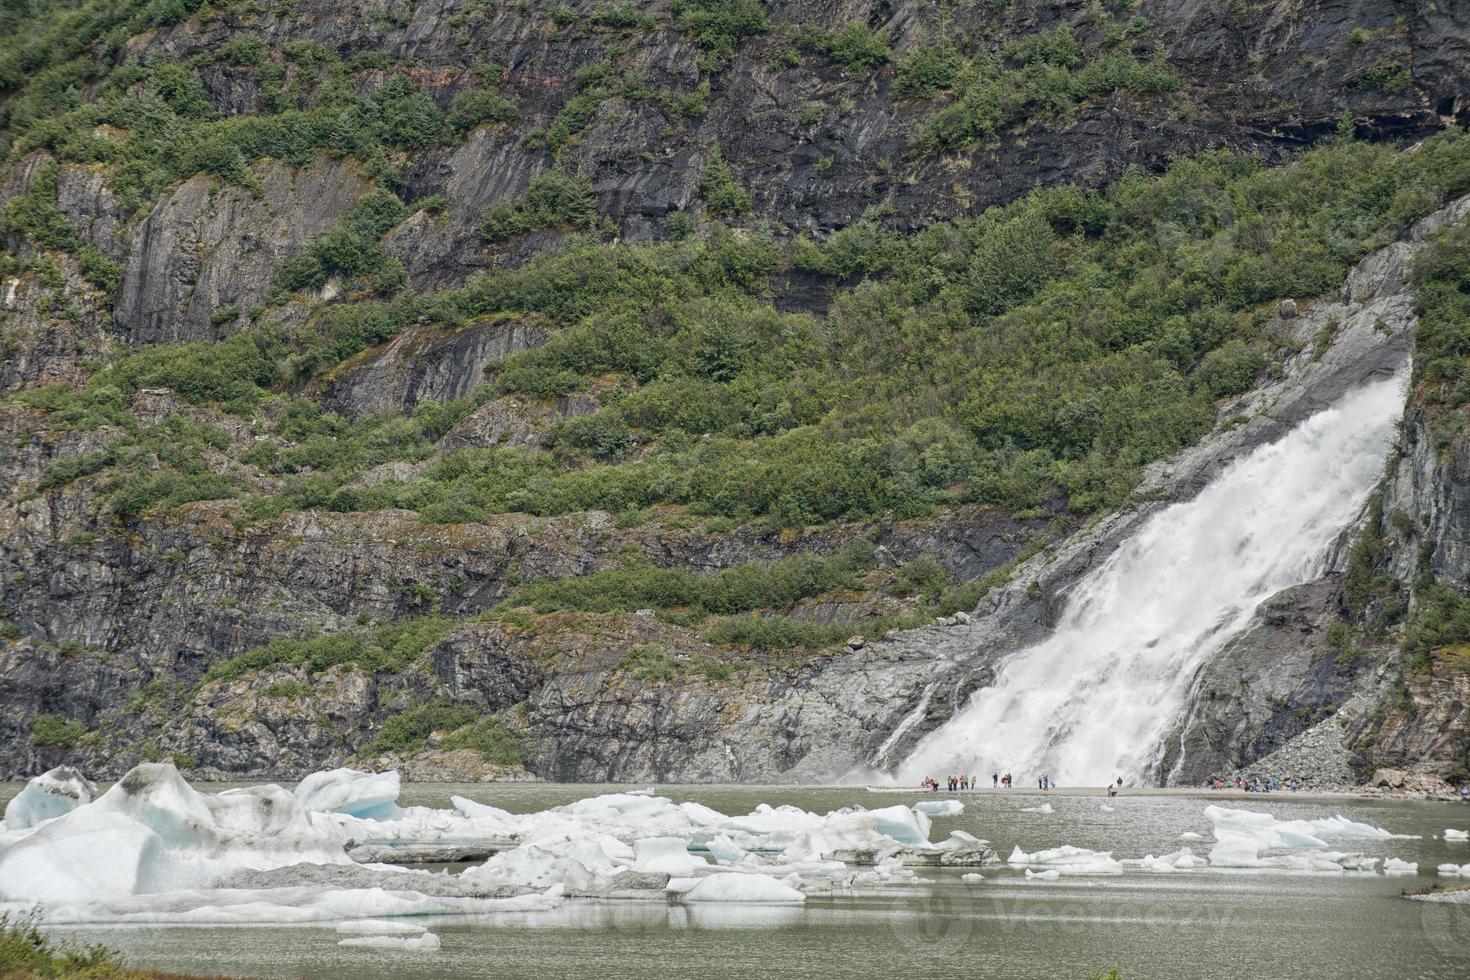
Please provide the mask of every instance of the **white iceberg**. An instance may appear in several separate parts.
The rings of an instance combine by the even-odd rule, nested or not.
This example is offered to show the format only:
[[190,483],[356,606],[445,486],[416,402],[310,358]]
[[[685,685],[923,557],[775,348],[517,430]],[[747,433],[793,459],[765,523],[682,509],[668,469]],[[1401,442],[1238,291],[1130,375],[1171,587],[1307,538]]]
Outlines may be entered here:
[[67,766],[60,766],[29,780],[27,784],[4,808],[3,829],[7,831],[25,830],[65,814],[92,801],[96,794],[96,786],[75,769]]
[[984,875],[976,872],[970,872],[961,875],[961,880],[970,883],[979,882],[984,880]]
[[1124,866],[1155,873],[1171,873],[1204,867],[1204,862],[1195,856],[1191,848],[1185,847],[1156,858],[1152,853],[1141,859],[1121,861]]
[[1060,878],[1060,871],[1056,869],[1051,869],[1038,872],[1028,867],[1025,871],[1025,875],[1026,879],[1053,880]]
[[1463,876],[1470,877],[1470,863],[1462,865],[1457,865],[1453,863],[1445,863],[1437,866],[1437,873],[1443,876]]
[[269,785],[205,796],[190,788],[171,764],[146,764],[134,768],[100,798],[41,825],[35,832],[0,852],[0,901],[67,903],[207,887],[224,874],[239,869],[268,869],[299,863],[352,864],[339,843],[316,829],[295,799],[279,787]]
[[1023,807],[1021,812],[1041,814],[1050,814],[1055,813],[1050,803],[1043,803],[1039,805],[1027,807]]
[[1100,852],[1068,845],[1027,854],[1017,845],[1007,860],[1008,865],[1019,867],[1042,867],[1056,870],[1060,874],[1120,874],[1124,871],[1123,863],[1113,859],[1111,852]]
[[1378,860],[1361,855],[1328,850],[1328,842],[1334,840],[1356,841],[1367,840],[1412,839],[1410,835],[1398,835],[1387,830],[1337,816],[1308,820],[1279,820],[1269,813],[1212,806],[1205,807],[1204,814],[1214,824],[1216,841],[1210,852],[1209,863],[1213,867],[1244,869],[1271,869],[1318,872],[1370,871]]
[[647,873],[661,873],[673,876],[689,875],[708,867],[708,863],[689,855],[686,842],[683,838],[671,837],[653,837],[637,840],[634,845],[635,857],[634,870]]
[[1417,863],[1403,861],[1392,857],[1384,858],[1382,869],[1385,875],[1396,875],[1417,874],[1418,868]]
[[914,804],[914,809],[932,817],[939,816],[946,817],[960,815],[964,810],[964,805],[962,801],[955,799],[942,799],[938,800],[924,800]]
[[760,874],[718,873],[704,878],[682,896],[684,901],[695,902],[738,902],[780,904],[805,902],[805,895],[789,885],[768,875]]
[[[1470,840],[1470,831],[1455,829],[1445,829],[1443,838],[1447,841],[1465,841]],[[8,821],[8,811],[7,809],[7,823]]]
[[389,949],[419,951],[437,951],[440,947],[440,939],[435,933],[426,932],[418,936],[375,935],[348,938],[340,940],[337,945],[347,947],[369,947],[379,949]]
[[372,773],[346,768],[309,774],[295,788],[292,793],[306,810],[334,812],[365,819],[383,819],[395,816],[400,812],[396,802],[400,791],[400,777],[397,771]]

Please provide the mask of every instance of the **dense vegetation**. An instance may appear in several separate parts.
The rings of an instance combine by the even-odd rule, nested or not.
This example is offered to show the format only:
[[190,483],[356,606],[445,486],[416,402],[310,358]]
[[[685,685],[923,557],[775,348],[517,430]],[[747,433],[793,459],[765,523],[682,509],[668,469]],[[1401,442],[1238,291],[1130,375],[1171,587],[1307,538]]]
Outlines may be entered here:
[[1415,301],[1418,318],[1414,378],[1419,402],[1429,407],[1435,415],[1442,444],[1465,427],[1464,407],[1470,403],[1470,222],[1461,221],[1447,229],[1416,260],[1412,271],[1416,290]]
[[278,638],[263,646],[215,664],[205,677],[211,681],[230,681],[256,671],[287,666],[304,666],[309,672],[319,672],[342,664],[367,671],[398,672],[406,668],[440,640],[453,625],[451,621],[438,617],[402,619],[379,627],[373,631],[352,631],[324,634],[303,639]]
[[482,716],[477,709],[436,702],[417,706],[389,716],[380,729],[376,738],[363,749],[368,755],[389,753],[409,755],[422,751],[429,745],[431,735],[440,734],[435,747],[445,750],[474,749],[488,762],[506,766],[519,765],[523,760],[524,752],[517,735],[505,727],[495,716]]
[[[273,438],[255,443],[242,460],[282,479],[278,491],[246,501],[256,517],[307,506],[346,510],[407,507],[434,521],[463,521],[510,509],[548,515],[595,508],[632,513],[659,503],[680,503],[696,513],[787,527],[886,514],[917,517],[944,503],[977,501],[1028,513],[1063,510],[1082,515],[1123,501],[1145,464],[1192,443],[1216,423],[1214,401],[1243,391],[1291,347],[1268,327],[1276,298],[1317,295],[1334,288],[1349,263],[1470,184],[1470,139],[1449,133],[1410,155],[1346,140],[1311,151],[1289,169],[1267,170],[1248,158],[1222,153],[1179,161],[1158,179],[1136,174],[1099,193],[1070,187],[1042,190],[979,217],[905,237],[862,223],[823,241],[781,242],[717,227],[683,242],[632,246],[585,241],[511,271],[475,277],[458,289],[347,303],[294,333],[268,323],[219,343],[164,346],[131,352],[101,371],[81,395],[42,390],[21,396],[67,426],[121,421],[128,394],[143,386],[171,386],[187,401],[248,413],[279,389],[420,322],[455,328],[478,318],[533,316],[556,331],[551,343],[511,357],[485,389],[458,404],[421,406],[411,417],[344,420],[295,398],[273,416]],[[356,475],[383,461],[429,459],[435,441],[462,416],[501,394],[547,399],[595,386],[604,409],[562,425],[543,448],[467,450],[437,455],[414,479],[353,486]],[[779,313],[765,297],[772,275],[790,267],[858,282],[836,292],[826,315]],[[178,459],[122,500],[124,517],[150,504],[228,495],[218,478]],[[46,483],[117,469],[123,457],[61,464]],[[1425,343],[1454,333],[1430,327]]]
[[13,918],[7,913],[0,915],[0,977],[17,980],[78,980],[135,980],[154,975],[128,969],[122,964],[116,952],[100,944],[84,945],[51,939],[41,932],[34,917]]

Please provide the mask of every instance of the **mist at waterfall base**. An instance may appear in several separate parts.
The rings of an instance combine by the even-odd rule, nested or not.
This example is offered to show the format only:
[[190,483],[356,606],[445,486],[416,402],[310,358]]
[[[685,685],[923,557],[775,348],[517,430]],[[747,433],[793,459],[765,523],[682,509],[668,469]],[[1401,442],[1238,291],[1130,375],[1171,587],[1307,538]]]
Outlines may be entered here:
[[1072,589],[1061,623],[1049,638],[1004,660],[992,686],[978,690],[964,709],[922,740],[894,774],[900,783],[957,773],[1011,772],[1024,787],[1045,773],[1062,785],[1102,785],[1121,775],[1132,784],[1152,780],[1164,738],[1180,716],[1194,674],[1226,641],[1246,628],[1259,604],[1282,589],[1318,578],[1337,535],[1359,517],[1378,478],[1404,402],[1404,380],[1401,376],[1358,387],[1281,438],[1236,460],[1194,499],[1163,509]]

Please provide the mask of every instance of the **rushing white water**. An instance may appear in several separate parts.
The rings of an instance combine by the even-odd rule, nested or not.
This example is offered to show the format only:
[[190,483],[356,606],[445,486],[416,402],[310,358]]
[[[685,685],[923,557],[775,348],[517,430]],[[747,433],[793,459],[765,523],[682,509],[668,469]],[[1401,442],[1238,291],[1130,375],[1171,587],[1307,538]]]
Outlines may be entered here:
[[1400,378],[1363,385],[1278,440],[1235,461],[1193,500],[1160,510],[1102,564],[1077,583],[1059,627],[1048,639],[1005,660],[992,686],[977,691],[966,708],[920,742],[895,775],[904,783],[951,773],[1012,772],[1023,787],[1046,772],[1063,785],[1100,785],[1121,774],[1133,781],[1148,778],[1166,733],[1180,715],[1194,671],[1230,638],[1248,625],[1258,604],[1283,588],[1318,577],[1334,538],[1359,515],[1378,476],[1404,400],[1404,383]]

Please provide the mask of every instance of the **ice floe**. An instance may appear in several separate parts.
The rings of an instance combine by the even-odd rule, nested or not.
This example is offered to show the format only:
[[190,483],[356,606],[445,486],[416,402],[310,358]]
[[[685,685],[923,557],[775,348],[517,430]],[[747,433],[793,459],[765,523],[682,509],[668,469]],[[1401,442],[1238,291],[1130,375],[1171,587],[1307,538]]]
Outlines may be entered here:
[[[399,775],[342,769],[308,775],[291,792],[274,784],[215,793],[198,793],[168,764],[139,766],[97,799],[81,775],[57,771],[32,781],[0,843],[0,913],[41,904],[48,922],[198,923],[351,922],[343,931],[394,941],[422,939],[418,932],[376,924],[401,916],[540,912],[570,901],[636,899],[684,903],[800,903],[808,893],[919,883],[915,866],[973,867],[996,858],[988,843],[962,831],[932,843],[926,808],[849,806],[821,815],[790,806],[760,806],[744,815],[728,815],[698,803],[677,803],[648,791],[603,794],[535,813],[519,814],[457,796],[449,809],[399,805]],[[473,854],[481,862],[456,875],[415,870],[403,862]]]
[[333,770],[314,773],[304,778],[292,792],[295,797],[307,810],[336,812],[360,818],[382,820],[402,813],[396,803],[401,788],[399,772],[372,773],[345,768]]
[[1113,858],[1111,852],[1100,852],[1068,845],[1027,854],[1017,845],[1005,862],[1012,867],[1045,868],[1054,870],[1061,874],[1075,875],[1096,874],[1121,874],[1124,869],[1123,864]]
[[1470,862],[1463,865],[1457,865],[1453,863],[1445,863],[1437,866],[1437,873],[1442,876],[1448,876],[1453,877],[1457,876],[1466,877],[1470,877]]
[[805,895],[790,884],[765,874],[742,874],[725,872],[704,877],[692,888],[682,895],[683,901],[698,902],[712,901],[719,902],[796,903],[805,901]]
[[1385,875],[1407,875],[1418,874],[1418,863],[1408,862],[1392,857],[1384,858],[1382,869]]
[[1470,840],[1470,831],[1449,828],[1444,831],[1444,839],[1447,841],[1465,841]]
[[964,805],[962,801],[955,799],[944,799],[940,800],[924,800],[915,804],[914,809],[931,816],[956,816],[964,812]]
[[1022,808],[1022,812],[1041,814],[1053,814],[1054,810],[1050,803],[1043,803],[1038,805]]
[[96,786],[74,768],[62,766],[30,779],[26,786],[4,808],[3,829],[10,832],[25,830],[63,815],[80,806],[91,802],[96,795]]
[[1369,842],[1413,838],[1339,816],[1302,820],[1281,820],[1266,812],[1212,806],[1205,807],[1205,816],[1214,824],[1215,842],[1209,854],[1210,867],[1234,869],[1270,869],[1310,872],[1374,871],[1379,860],[1358,853],[1329,850],[1330,842]]
[[381,935],[362,936],[343,939],[338,942],[338,946],[351,947],[369,947],[379,949],[389,949],[419,951],[437,951],[440,947],[439,937],[431,932],[426,932],[421,935],[415,936]]

